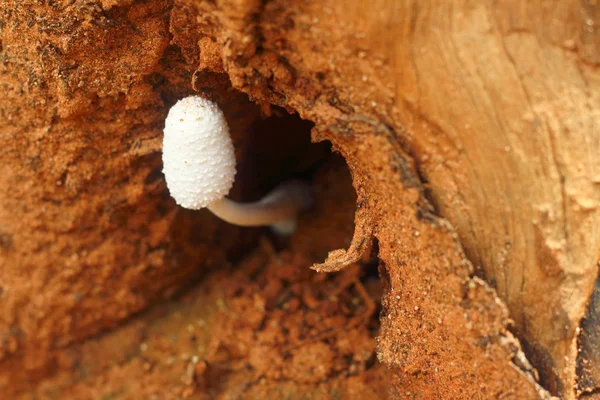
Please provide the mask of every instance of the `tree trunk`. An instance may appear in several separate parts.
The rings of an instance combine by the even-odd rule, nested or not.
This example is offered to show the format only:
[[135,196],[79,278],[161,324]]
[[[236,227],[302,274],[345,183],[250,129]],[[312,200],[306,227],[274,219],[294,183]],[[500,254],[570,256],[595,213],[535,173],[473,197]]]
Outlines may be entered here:
[[[163,332],[138,326],[171,326],[170,313],[197,318],[183,300],[156,314],[135,314],[195,286],[190,298],[221,304],[201,289],[222,282],[204,275],[253,249],[263,233],[227,226],[206,213],[180,211],[169,198],[161,172],[161,132],[169,105],[193,92],[214,99],[225,112],[236,147],[239,176],[232,197],[251,198],[281,178],[319,169],[313,180],[321,189],[318,210],[283,249],[290,264],[335,274],[342,294],[350,285],[361,294],[366,311],[375,295],[354,265],[369,266],[368,251],[377,252],[383,289],[376,359],[390,369],[370,369],[366,356],[356,374],[365,382],[381,373],[394,398],[578,398],[600,391],[599,295],[594,295],[600,251],[600,128],[600,6],[593,1],[462,1],[452,2],[375,0],[369,1],[146,0],[52,1],[29,5],[9,0],[0,5],[0,122],[0,268],[0,391],[90,397],[100,382],[132,389],[111,363],[143,373],[148,361],[137,353],[125,361],[100,351],[97,359],[107,364],[83,377],[74,366],[86,364],[98,348],[119,348],[124,355],[132,341],[117,339]],[[324,360],[342,348],[340,335],[310,343],[293,339],[276,364],[280,375],[260,369],[253,350],[275,355],[280,347],[250,340],[246,351],[224,337],[242,324],[207,317],[212,334],[223,337],[196,362],[181,394],[231,394],[236,375],[244,382],[286,382],[332,397],[337,384],[350,385],[353,374],[325,368],[323,373],[295,374],[308,364],[288,349],[306,345]],[[325,161],[324,145],[311,147],[298,138],[312,126],[314,142],[329,141],[347,162],[356,196],[353,236],[346,250],[333,250],[323,263],[309,255],[326,246],[344,246],[343,214],[355,199],[340,169]],[[228,288],[229,310],[235,310],[260,274],[249,263],[241,263],[236,290]],[[153,368],[159,399],[177,380]],[[349,313],[350,326],[366,338],[371,321]],[[263,322],[276,314],[265,291],[251,298],[265,298]],[[215,369],[230,377],[227,386],[210,386]],[[303,292],[320,289],[320,280],[307,280]],[[249,384],[237,395],[256,395],[256,384]],[[263,245],[267,265],[279,256]],[[302,304],[313,312],[319,309],[303,294]],[[246,321],[250,333],[266,326]],[[251,366],[244,376],[232,362]]]

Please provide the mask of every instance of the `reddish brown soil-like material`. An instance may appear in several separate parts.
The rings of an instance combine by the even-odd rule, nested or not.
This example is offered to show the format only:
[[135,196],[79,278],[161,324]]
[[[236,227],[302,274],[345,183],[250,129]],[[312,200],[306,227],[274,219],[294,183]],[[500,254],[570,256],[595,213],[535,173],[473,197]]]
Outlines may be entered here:
[[[368,257],[339,274],[319,274],[307,268],[314,261],[321,258],[330,246],[343,245],[350,237],[355,199],[347,169],[339,158],[324,166],[314,179],[319,199],[314,208],[301,219],[299,229],[285,251],[277,252],[268,238],[263,237],[258,248],[236,266],[223,266],[202,281],[195,289],[140,316],[111,333],[70,348],[59,359],[61,371],[32,388],[24,398],[36,395],[44,398],[113,399],[238,398],[299,398],[308,393],[315,398],[384,398],[389,390],[389,378],[385,367],[377,362],[375,337],[379,326],[378,317],[382,286],[376,274],[377,261]],[[315,233],[329,223],[328,235],[316,242]]]
[[[304,268],[307,260],[300,255],[287,252],[279,254],[264,249],[254,253],[234,271],[219,272],[205,280],[201,288],[188,293],[177,302],[169,302],[116,332],[72,349],[64,362],[75,366],[66,372],[38,386],[37,394],[51,393],[56,398],[92,399],[101,398],[135,399],[206,398],[300,398],[308,392],[319,398],[385,398],[389,383],[385,367],[376,362],[374,333],[378,324],[374,306],[380,287],[377,281],[366,290],[360,280],[360,267],[356,266],[337,276],[318,275]],[[73,385],[73,376],[78,376],[77,383]]]

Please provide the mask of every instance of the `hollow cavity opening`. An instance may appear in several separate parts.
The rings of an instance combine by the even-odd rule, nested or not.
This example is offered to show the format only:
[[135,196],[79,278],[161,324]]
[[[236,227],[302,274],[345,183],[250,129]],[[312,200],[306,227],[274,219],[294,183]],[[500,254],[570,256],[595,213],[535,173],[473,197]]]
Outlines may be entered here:
[[[309,266],[324,261],[329,251],[349,247],[353,236],[356,195],[348,167],[343,157],[332,152],[330,143],[311,143],[310,134],[313,123],[276,108],[271,116],[257,119],[242,132],[231,129],[238,163],[236,180],[229,197],[240,202],[256,201],[282,182],[289,179],[302,179],[311,183],[315,193],[315,202],[311,209],[300,215],[296,231],[290,237],[282,237],[265,228],[238,228],[219,221],[207,211],[180,211],[181,215],[196,233],[192,239],[216,255],[225,254],[225,260],[206,265],[207,255],[195,259],[195,263],[211,272],[184,294],[187,302],[201,309],[218,309],[215,316],[199,338],[197,334],[193,340],[205,343],[200,356],[208,365],[199,378],[204,392],[217,397],[232,391],[231,383],[248,379],[248,374],[261,377],[268,393],[274,394],[283,381],[299,383],[306,389],[325,382],[343,382],[351,376],[367,379],[380,379],[382,394],[387,393],[386,369],[376,361],[375,338],[379,330],[379,316],[382,288],[378,272],[377,245],[357,263],[335,274],[316,273]],[[210,226],[219,231],[222,239],[207,246],[206,231]],[[234,368],[241,360],[248,368],[241,370]],[[184,318],[190,318],[184,311]]]

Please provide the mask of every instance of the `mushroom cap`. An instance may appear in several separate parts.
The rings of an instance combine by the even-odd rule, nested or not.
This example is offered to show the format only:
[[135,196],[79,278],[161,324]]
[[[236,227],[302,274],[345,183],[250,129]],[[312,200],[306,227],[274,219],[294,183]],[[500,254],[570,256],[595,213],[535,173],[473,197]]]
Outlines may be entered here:
[[198,96],[191,96],[180,100],[170,109],[165,123],[163,143],[163,171],[170,194],[176,200],[177,204],[190,209],[198,209],[206,207],[221,199],[228,194],[233,184],[236,171],[235,155],[227,123],[222,112],[214,102]]

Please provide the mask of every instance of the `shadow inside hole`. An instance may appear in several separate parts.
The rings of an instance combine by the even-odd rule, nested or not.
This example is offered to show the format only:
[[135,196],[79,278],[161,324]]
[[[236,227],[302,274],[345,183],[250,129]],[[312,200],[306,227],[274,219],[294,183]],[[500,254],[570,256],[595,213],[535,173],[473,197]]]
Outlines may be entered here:
[[231,197],[239,201],[255,201],[259,199],[280,183],[290,179],[299,179],[310,181],[315,173],[327,160],[331,155],[330,144],[325,142],[317,143],[311,143],[310,132],[314,124],[295,115],[291,115],[282,110],[277,110],[272,116],[255,122],[244,136],[237,140],[235,145],[240,147],[236,178]]

